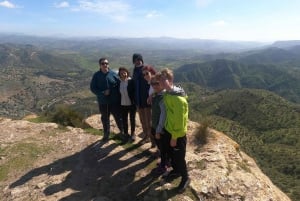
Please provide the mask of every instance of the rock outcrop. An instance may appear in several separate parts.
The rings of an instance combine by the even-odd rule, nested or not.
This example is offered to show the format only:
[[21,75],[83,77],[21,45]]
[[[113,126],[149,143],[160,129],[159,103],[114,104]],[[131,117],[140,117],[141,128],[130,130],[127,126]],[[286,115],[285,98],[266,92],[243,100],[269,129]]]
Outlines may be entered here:
[[[2,200],[114,200],[171,200],[240,201],[291,201],[288,197],[270,181],[268,177],[259,169],[254,160],[242,151],[238,144],[224,134],[214,130],[209,130],[208,140],[205,145],[199,145],[195,137],[198,124],[194,122],[189,122],[187,154],[186,158],[190,176],[192,180],[190,186],[184,194],[176,194],[173,190],[177,181],[166,183],[159,177],[152,176],[151,171],[156,162],[151,153],[156,151],[150,149],[150,144],[138,144],[139,138],[132,147],[121,146],[117,141],[111,140],[105,144],[101,143],[98,136],[92,135],[81,129],[75,128],[59,129],[57,125],[52,123],[33,123],[23,120],[0,119],[0,157],[1,173],[0,196]],[[35,145],[48,147],[46,152],[39,153],[31,164],[21,168],[9,169],[6,174],[3,169],[16,158],[15,154],[27,154],[16,152],[5,152],[18,143],[29,143]],[[101,128],[98,114],[87,119],[88,123],[97,128]],[[141,130],[140,124],[137,129]]]

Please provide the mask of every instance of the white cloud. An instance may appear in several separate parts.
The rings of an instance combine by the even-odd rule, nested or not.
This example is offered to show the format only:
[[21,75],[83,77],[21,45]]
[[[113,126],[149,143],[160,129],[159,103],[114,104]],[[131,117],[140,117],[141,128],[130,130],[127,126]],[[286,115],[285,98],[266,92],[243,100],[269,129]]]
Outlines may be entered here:
[[146,18],[151,18],[149,19],[153,18],[156,18],[162,16],[160,13],[154,10],[155,11],[150,11],[150,12],[146,14]]
[[223,20],[218,20],[220,21],[216,21],[212,23],[212,26],[222,27],[228,25],[228,23]]
[[70,7],[69,3],[66,1],[62,1],[64,2],[56,3],[55,6],[57,8],[65,8]]
[[95,12],[111,18],[118,21],[122,21],[126,20],[127,16],[129,13],[130,9],[130,5],[127,4],[121,1],[115,0],[110,1],[102,0],[93,0],[95,1],[87,0],[80,0],[79,2],[79,6],[72,10]]
[[210,3],[214,1],[215,0],[195,0],[197,6],[200,7],[204,7],[210,4]]
[[1,3],[0,1],[0,6],[2,6],[8,8],[17,8],[17,6],[12,3],[8,1],[2,1]]

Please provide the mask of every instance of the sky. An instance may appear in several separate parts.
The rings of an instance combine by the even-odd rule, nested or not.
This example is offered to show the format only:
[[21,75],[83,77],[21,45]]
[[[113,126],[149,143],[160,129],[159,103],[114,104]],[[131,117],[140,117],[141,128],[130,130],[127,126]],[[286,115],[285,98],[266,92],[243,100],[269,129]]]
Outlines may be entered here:
[[280,40],[300,40],[300,0],[39,0],[0,0],[0,33],[16,33],[43,36],[78,37],[94,36],[105,37],[168,37],[188,39],[210,39],[244,41],[255,41],[268,42]]

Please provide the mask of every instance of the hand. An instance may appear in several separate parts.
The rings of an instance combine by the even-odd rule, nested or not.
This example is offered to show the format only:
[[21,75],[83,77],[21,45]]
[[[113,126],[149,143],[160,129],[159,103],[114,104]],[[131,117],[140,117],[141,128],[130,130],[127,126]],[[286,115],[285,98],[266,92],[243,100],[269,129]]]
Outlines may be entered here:
[[108,96],[110,94],[110,90],[108,89],[103,92],[105,96]]
[[170,144],[171,147],[176,147],[177,143],[177,139],[171,139]]
[[161,138],[160,133],[156,133],[155,135],[155,139],[160,139]]
[[147,102],[150,106],[152,103],[152,95],[147,98]]

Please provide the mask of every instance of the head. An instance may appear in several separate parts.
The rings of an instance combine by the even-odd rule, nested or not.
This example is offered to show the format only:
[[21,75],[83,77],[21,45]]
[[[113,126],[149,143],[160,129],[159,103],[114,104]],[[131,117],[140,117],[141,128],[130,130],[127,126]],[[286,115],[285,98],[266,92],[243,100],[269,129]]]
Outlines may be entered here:
[[147,65],[143,67],[142,71],[144,79],[146,79],[149,83],[150,81],[152,76],[156,74],[156,72],[154,68],[151,66]]
[[121,79],[123,80],[127,79],[130,75],[130,73],[127,68],[123,67],[120,67],[119,70],[118,74]]
[[161,84],[160,82],[161,74],[160,72],[158,73],[153,76],[152,77],[150,83],[150,84],[156,93],[158,93],[162,91],[163,89],[164,91],[164,89]]
[[109,63],[107,58],[100,58],[99,61],[100,70],[104,73],[107,73],[109,69]]
[[173,71],[167,68],[163,69],[160,73],[161,74],[160,79],[160,83],[164,89],[169,90],[171,89],[173,85],[173,81],[174,77],[173,75]]
[[135,66],[138,67],[142,66],[144,63],[142,55],[138,53],[134,53],[136,54],[133,54],[132,61]]

